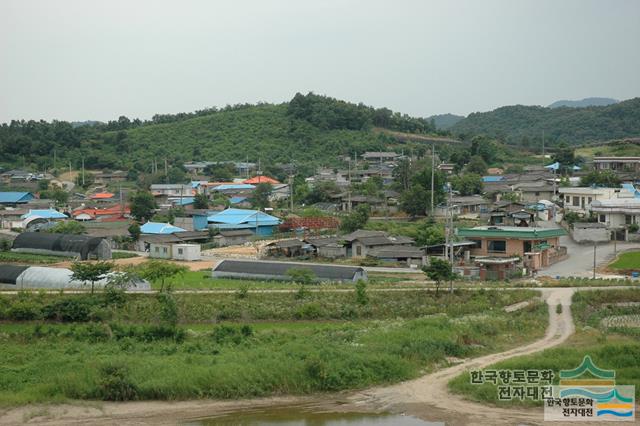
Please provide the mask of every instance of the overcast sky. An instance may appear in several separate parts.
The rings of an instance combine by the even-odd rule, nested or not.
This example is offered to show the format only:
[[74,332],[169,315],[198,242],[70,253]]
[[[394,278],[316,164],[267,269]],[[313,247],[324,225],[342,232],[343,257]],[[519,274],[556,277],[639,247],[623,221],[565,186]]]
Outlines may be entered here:
[[462,115],[517,103],[546,105],[556,100],[599,96],[626,99],[640,95],[640,0],[543,0],[525,1],[505,0],[429,1],[283,0],[175,1],[1,0],[0,5],[0,122],[16,119],[110,120],[121,116],[149,118],[156,113],[174,113],[234,103],[287,101],[297,92],[309,91],[420,116],[450,112]]

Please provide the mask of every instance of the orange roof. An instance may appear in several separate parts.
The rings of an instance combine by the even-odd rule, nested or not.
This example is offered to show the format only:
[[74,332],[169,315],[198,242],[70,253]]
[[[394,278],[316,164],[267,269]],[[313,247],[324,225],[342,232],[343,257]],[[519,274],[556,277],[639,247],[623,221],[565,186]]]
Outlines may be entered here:
[[98,193],[94,194],[89,197],[91,199],[107,199],[112,198],[116,195],[115,194],[106,192],[107,193]]
[[275,184],[279,184],[280,182],[274,179],[267,176],[257,176],[253,177],[242,182],[245,184],[257,184],[264,183]]
[[100,216],[125,214],[130,214],[130,209],[127,205],[123,208],[119,205],[115,205],[110,207],[100,209],[96,208],[90,208],[74,210],[71,214],[75,217],[81,214],[85,214],[89,215],[93,217]]

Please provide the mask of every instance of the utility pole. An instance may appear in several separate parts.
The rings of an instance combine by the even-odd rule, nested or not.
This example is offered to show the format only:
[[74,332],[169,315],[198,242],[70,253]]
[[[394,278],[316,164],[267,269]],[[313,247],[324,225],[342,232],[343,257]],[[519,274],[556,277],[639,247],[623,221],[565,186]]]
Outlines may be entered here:
[[166,158],[164,159],[165,173],[165,177],[168,177],[168,163]]
[[84,161],[84,157],[82,157],[82,185],[85,186],[85,170]]
[[[447,204],[447,214],[446,221],[448,222],[446,225],[447,229],[447,233],[449,236],[448,241],[450,245],[449,250],[449,254],[451,270],[453,272],[454,261],[454,257],[453,236],[454,236],[453,229],[453,212],[451,211],[452,205],[452,190],[450,182],[447,182],[448,195]],[[450,280],[450,293],[453,293],[453,277]]]
[[[348,165],[348,180],[347,201],[347,210],[350,214],[351,210],[351,161],[349,158]],[[354,154],[354,162],[355,160],[355,152]]]
[[598,242],[594,241],[593,261],[593,279],[596,279],[596,251],[597,243]]
[[545,161],[545,133],[543,129],[542,131],[542,152],[543,164]]
[[435,144],[436,143],[432,144],[432,160],[431,181],[431,215],[433,218],[434,212],[434,189],[435,167]]
[[289,177],[290,201],[290,209],[293,214],[294,204],[294,193],[293,189],[294,175],[290,175]]

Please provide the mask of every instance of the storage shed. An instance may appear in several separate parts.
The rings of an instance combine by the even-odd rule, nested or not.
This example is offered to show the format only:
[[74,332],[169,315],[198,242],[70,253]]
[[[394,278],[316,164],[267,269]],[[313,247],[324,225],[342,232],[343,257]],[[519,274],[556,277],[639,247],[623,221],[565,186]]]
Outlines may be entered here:
[[[77,281],[72,279],[73,272],[69,269],[46,267],[26,266],[4,265],[0,265],[0,289],[18,290],[27,289],[65,289],[90,288],[90,284]],[[127,284],[127,290],[149,290],[150,286],[148,282],[144,280],[133,280]],[[96,288],[104,287],[109,281],[109,276],[106,276],[94,284]],[[108,275],[117,274],[117,272],[113,272]]]
[[270,280],[281,280],[286,281],[292,278],[286,273],[292,269],[308,269],[313,273],[317,282],[355,282],[359,280],[367,280],[367,273],[362,267],[356,267],[314,264],[308,263],[288,262],[253,261],[237,260],[223,260],[218,265],[213,268],[212,277],[244,278]]
[[95,259],[102,260],[107,260],[112,258],[111,248],[106,240],[98,237],[91,237],[84,235],[62,234],[38,232],[25,232],[17,236],[13,242],[12,251],[37,254],[42,254],[58,256],[77,257],[81,260]]

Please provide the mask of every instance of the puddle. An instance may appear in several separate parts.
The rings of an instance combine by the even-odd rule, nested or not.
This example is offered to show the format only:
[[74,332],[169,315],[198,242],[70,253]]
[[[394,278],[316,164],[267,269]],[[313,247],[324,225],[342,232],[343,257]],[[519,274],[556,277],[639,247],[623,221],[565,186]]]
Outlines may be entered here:
[[441,426],[445,424],[424,421],[410,416],[391,414],[324,412],[301,411],[297,408],[277,408],[261,410],[249,410],[196,420],[183,423],[184,426],[232,426],[342,426],[363,426],[367,425],[380,426]]

